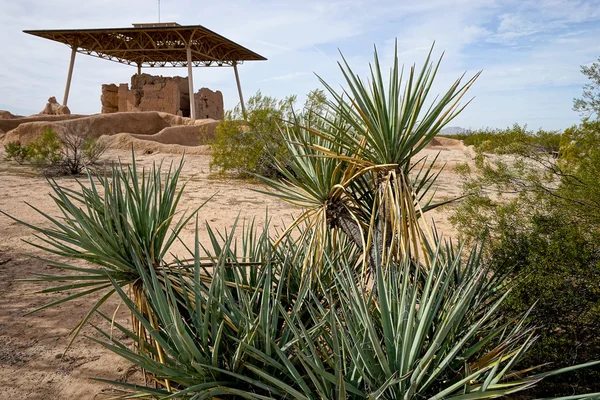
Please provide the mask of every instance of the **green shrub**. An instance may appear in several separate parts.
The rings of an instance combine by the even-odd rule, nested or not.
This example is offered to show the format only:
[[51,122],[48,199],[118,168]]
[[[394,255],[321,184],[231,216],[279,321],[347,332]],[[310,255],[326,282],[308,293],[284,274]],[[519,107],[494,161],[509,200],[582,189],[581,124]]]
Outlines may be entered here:
[[41,170],[47,175],[55,175],[66,174],[75,175],[81,173],[85,167],[94,165],[106,150],[106,145],[91,135],[89,131],[77,132],[71,128],[67,127],[62,129],[60,134],[50,128],[46,129],[43,134],[24,147],[18,143],[8,143],[5,147],[7,160],[13,160],[21,164],[28,163]]
[[561,134],[557,132],[540,130],[536,132],[527,129],[527,125],[521,126],[517,123],[512,126],[505,129],[486,129],[471,131],[465,133],[452,135],[443,135],[443,136],[462,140],[466,146],[473,145],[477,151],[481,152],[501,154],[511,154],[518,153],[524,150],[531,150],[535,148],[538,151],[549,153],[555,153],[559,151]]
[[29,160],[35,167],[46,168],[56,166],[62,162],[62,145],[61,140],[57,132],[50,128],[48,128],[41,135],[28,145],[30,149],[30,155]]
[[[456,207],[452,220],[465,240],[473,242],[483,239],[487,240],[486,263],[494,270],[522,276],[522,280],[509,295],[502,309],[506,316],[513,317],[536,305],[530,315],[534,323],[541,326],[540,339],[532,348],[523,364],[533,365],[551,362],[547,369],[566,366],[600,358],[600,246],[600,216],[598,179],[600,172],[600,135],[592,123],[587,122],[567,130],[560,152],[565,157],[555,161],[551,156],[540,157],[536,152],[522,152],[510,162],[488,162],[481,156],[477,159],[475,170],[464,166],[459,169],[464,178],[463,193],[470,195]],[[564,395],[585,391],[600,391],[600,372],[597,368],[578,371],[572,375],[547,380],[532,393],[537,396]]]
[[26,145],[22,145],[16,142],[5,145],[8,160],[13,160],[21,164],[28,162],[39,168],[45,168],[55,166],[61,163],[62,159],[62,144],[61,139],[57,133],[51,128],[47,128],[42,134],[33,141]]
[[[284,145],[282,137],[279,131],[282,125],[287,124],[293,117],[293,107],[296,96],[291,96],[283,100],[279,100],[272,97],[262,95],[260,91],[248,100],[246,113],[244,116],[239,105],[232,110],[226,112],[224,118],[217,127],[214,138],[211,144],[212,156],[210,167],[223,174],[233,172],[240,176],[251,174],[273,177],[277,176],[276,162],[284,160],[289,156]],[[322,112],[325,99],[324,91],[314,90],[307,97],[305,108],[306,112],[314,116]]]
[[260,91],[248,99],[246,115],[243,115],[239,104],[235,109],[226,112],[224,118],[217,127],[214,139],[211,144],[212,152],[211,169],[216,169],[221,173],[234,172],[242,176],[249,173],[272,175],[269,164],[270,154],[277,154],[281,152],[282,144],[277,126],[291,110],[293,98],[288,98],[284,100],[278,100],[272,97],[262,95]]
[[586,162],[589,158],[594,157],[594,154],[600,152],[598,145],[600,142],[600,120],[585,120],[582,124],[573,126],[565,130],[560,139],[561,153],[561,158],[565,167],[578,167],[582,162]]
[[[599,234],[589,232],[568,219],[560,211],[554,210],[551,214],[538,214],[526,221],[528,229],[509,227],[498,233],[498,240],[493,243],[490,249],[489,262],[492,269],[501,270],[509,264],[516,274],[520,274],[524,277],[507,299],[502,311],[509,316],[519,315],[537,303],[531,313],[532,321],[540,327],[540,338],[523,361],[523,365],[540,365],[547,361],[551,368],[573,365],[600,358],[600,281]],[[579,370],[569,375],[547,380],[535,390],[536,396],[567,395],[577,392],[600,392],[600,369]]]
[[9,161],[13,160],[20,164],[24,164],[30,159],[31,153],[30,147],[22,145],[18,142],[8,142],[4,147],[6,153],[5,158]]

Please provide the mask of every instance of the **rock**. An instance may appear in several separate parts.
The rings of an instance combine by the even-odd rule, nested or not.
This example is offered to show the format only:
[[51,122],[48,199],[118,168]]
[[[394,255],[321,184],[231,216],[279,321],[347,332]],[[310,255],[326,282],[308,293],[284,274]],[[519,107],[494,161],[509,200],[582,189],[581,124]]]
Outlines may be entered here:
[[69,109],[66,105],[60,105],[54,96],[53,96],[48,99],[48,102],[43,110],[38,114],[43,115],[70,115],[71,113]]
[[159,112],[160,117],[164,119],[170,126],[190,125],[194,125],[203,122],[201,121],[194,121],[189,118],[184,117],[167,113],[165,113]]
[[71,113],[69,108],[65,105],[60,105],[58,108],[57,115],[70,115]]
[[176,144],[168,144],[158,143],[154,141],[141,139],[134,137],[130,134],[126,133],[122,133],[112,136],[103,136],[98,140],[110,148],[116,149],[129,150],[133,147],[134,151],[139,154],[153,154],[158,153],[196,155],[207,155],[211,153],[210,147],[205,145],[195,146],[187,146]]
[[125,112],[130,110],[136,105],[130,105],[128,101],[128,97],[129,89],[128,84],[124,83],[119,85],[118,90],[118,111],[121,112]]
[[169,82],[174,82],[177,86],[181,94],[187,96],[189,92],[188,79],[187,77],[170,77],[156,76],[144,73],[140,75],[136,74],[132,76],[131,81],[131,86],[132,90],[142,90],[145,85],[155,85],[159,84],[163,85]]
[[94,137],[99,137],[110,146],[128,149],[133,144],[136,150],[169,153],[205,154],[210,151],[206,144],[214,137],[214,133],[220,121],[211,119],[193,120],[167,113],[151,112],[139,112],[98,114],[89,116],[66,115],[60,116],[47,115],[9,120],[0,120],[0,124],[12,122],[14,129],[8,130],[2,143],[15,142],[27,144],[39,137],[46,129],[50,128],[58,132],[82,133]]
[[440,148],[444,150],[453,149],[457,149],[461,150],[465,148],[464,144],[463,144],[462,140],[456,139],[447,138],[438,136],[436,136],[427,144],[426,148]]

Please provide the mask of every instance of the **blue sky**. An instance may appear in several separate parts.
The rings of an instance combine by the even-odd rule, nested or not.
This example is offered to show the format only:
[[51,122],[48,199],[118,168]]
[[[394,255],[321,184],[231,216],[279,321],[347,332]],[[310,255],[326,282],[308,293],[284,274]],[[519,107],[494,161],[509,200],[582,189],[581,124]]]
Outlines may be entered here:
[[[580,72],[580,65],[593,63],[600,57],[600,0],[558,0],[518,1],[474,0],[370,1],[364,0],[248,1],[228,0],[214,1],[180,0],[161,0],[161,19],[186,25],[201,24],[267,57],[267,62],[248,62],[239,68],[245,98],[260,90],[264,94],[279,97],[295,94],[301,99],[312,89],[320,87],[315,73],[337,88],[343,83],[337,64],[339,47],[356,71],[365,74],[372,57],[373,44],[377,45],[382,59],[390,60],[397,37],[401,63],[420,65],[434,40],[436,56],[446,51],[434,91],[438,94],[466,70],[468,76],[484,70],[469,94],[476,98],[451,125],[468,128],[505,127],[514,123],[527,124],[530,128],[563,129],[579,121],[579,116],[572,109],[572,98],[580,96],[585,79]],[[21,33],[25,29],[125,27],[134,22],[153,22],[158,20],[157,0],[34,0],[0,0],[0,47],[3,56],[0,65],[0,109],[27,114],[41,111],[50,95],[62,99],[70,53],[67,46]],[[100,111],[100,88],[103,83],[129,82],[135,68],[78,54],[68,103],[73,113],[96,113]],[[194,72],[194,86],[222,90],[226,108],[232,108],[238,100],[233,71],[229,68],[197,68]],[[187,70],[163,68],[144,72],[166,75],[187,75]]]

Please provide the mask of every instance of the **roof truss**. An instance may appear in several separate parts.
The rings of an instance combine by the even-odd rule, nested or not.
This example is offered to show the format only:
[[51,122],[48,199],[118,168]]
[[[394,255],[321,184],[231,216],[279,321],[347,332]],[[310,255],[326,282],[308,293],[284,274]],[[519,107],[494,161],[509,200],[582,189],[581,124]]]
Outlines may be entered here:
[[175,24],[166,26],[135,26],[131,28],[76,30],[29,30],[23,32],[66,44],[80,53],[129,65],[144,67],[188,67],[187,52],[188,46],[192,53],[192,66],[230,66],[252,60],[267,60],[264,57],[236,43],[201,26],[180,26]]

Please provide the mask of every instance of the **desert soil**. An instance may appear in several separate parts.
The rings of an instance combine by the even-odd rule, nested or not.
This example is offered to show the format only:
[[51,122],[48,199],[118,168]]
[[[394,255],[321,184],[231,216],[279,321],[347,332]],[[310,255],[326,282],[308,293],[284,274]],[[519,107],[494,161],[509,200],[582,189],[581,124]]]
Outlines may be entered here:
[[[35,257],[51,257],[25,242],[37,240],[30,229],[0,214],[0,382],[0,399],[104,399],[115,395],[114,387],[106,383],[90,380],[96,378],[115,380],[125,379],[129,382],[141,382],[141,373],[130,368],[130,364],[84,336],[100,337],[89,325],[66,353],[69,332],[89,309],[92,299],[86,297],[29,315],[27,313],[42,305],[58,298],[55,294],[35,294],[43,286],[34,282],[22,281],[38,273],[54,273],[44,261]],[[299,213],[299,209],[274,198],[254,191],[263,188],[258,184],[242,180],[220,178],[211,173],[209,167],[210,157],[206,151],[187,152],[181,181],[189,181],[179,209],[193,209],[215,195],[200,211],[200,218],[221,229],[230,228],[237,215],[248,220],[255,217],[261,226],[267,209],[273,221],[272,226],[281,228]],[[48,222],[25,203],[28,203],[51,215],[56,215],[57,209],[49,195],[50,188],[46,180],[29,168],[4,161],[4,153],[0,149],[0,210],[38,226],[49,226]],[[431,157],[440,152],[439,165],[447,163],[436,184],[436,199],[456,198],[460,190],[457,178],[453,171],[454,164],[470,160],[469,151],[455,141],[438,143],[422,152]],[[136,157],[139,167],[149,167],[156,162],[178,162],[181,155],[165,153],[161,146],[158,151],[139,151]],[[453,237],[454,232],[447,219],[448,208],[428,214],[435,222],[439,231]],[[113,148],[105,154],[104,161],[131,160],[131,151]],[[193,225],[184,229],[183,242],[193,243]],[[74,178],[59,178],[60,183],[68,187],[77,187]],[[104,307],[106,312],[111,314],[119,303],[115,299]],[[93,321],[102,328],[109,330],[108,324],[98,318]],[[177,245],[171,250],[176,254],[183,254],[183,246]],[[204,229],[201,239],[206,240]]]

